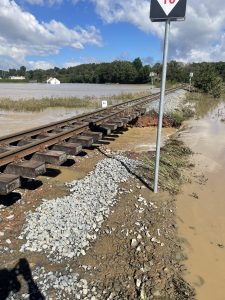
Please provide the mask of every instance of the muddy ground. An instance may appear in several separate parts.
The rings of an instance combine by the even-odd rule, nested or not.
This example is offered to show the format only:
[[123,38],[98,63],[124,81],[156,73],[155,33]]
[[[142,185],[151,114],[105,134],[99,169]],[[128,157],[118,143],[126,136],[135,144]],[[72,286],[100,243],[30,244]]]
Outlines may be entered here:
[[[69,261],[70,268],[97,288],[98,295],[102,295],[101,299],[132,299],[194,299],[194,290],[183,280],[183,273],[185,269],[184,262],[185,258],[177,232],[176,217],[176,203],[174,195],[167,192],[161,192],[156,196],[152,191],[140,178],[137,173],[136,176],[127,183],[120,186],[119,200],[108,219],[104,223],[98,237],[86,254],[80,258]],[[19,252],[21,242],[18,238],[25,220],[26,212],[33,210],[42,203],[42,199],[52,199],[69,193],[68,187],[65,186],[65,182],[69,182],[75,179],[81,179],[93,169],[97,162],[110,155],[112,151],[121,150],[131,158],[142,159],[144,155],[151,155],[152,142],[146,142],[145,150],[137,151],[126,142],[131,140],[135,131],[135,142],[136,146],[143,144],[143,133],[147,134],[147,130],[153,130],[149,128],[141,128],[146,120],[139,120],[142,125],[138,128],[130,128],[117,136],[108,137],[105,141],[105,145],[92,150],[88,150],[77,158],[71,157],[70,166],[62,166],[57,168],[49,166],[47,174],[39,178],[39,181],[31,182],[24,182],[24,186],[7,197],[1,197],[0,202],[5,207],[1,210],[0,225],[0,259],[1,263],[0,278],[0,300],[7,299],[7,294],[16,292],[17,299],[24,299],[24,295],[29,294],[28,299],[39,299],[28,292],[29,280],[33,282],[32,270],[42,266],[48,271],[64,270],[69,262],[59,264],[50,263],[45,255],[41,253]],[[22,271],[15,275],[15,266],[22,258],[27,260],[31,272],[29,277],[21,276]],[[54,288],[50,297],[54,300]],[[167,128],[163,136],[168,136]],[[10,280],[6,280],[5,273]],[[74,299],[68,295],[67,299]]]

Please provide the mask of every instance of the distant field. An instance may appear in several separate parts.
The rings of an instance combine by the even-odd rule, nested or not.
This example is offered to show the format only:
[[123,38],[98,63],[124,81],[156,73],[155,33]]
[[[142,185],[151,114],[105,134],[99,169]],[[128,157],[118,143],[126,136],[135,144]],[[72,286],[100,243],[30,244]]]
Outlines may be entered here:
[[117,104],[123,102],[133,99],[142,97],[147,96],[150,92],[139,92],[137,93],[123,93],[118,95],[103,97],[91,97],[79,98],[75,97],[69,98],[53,98],[31,99],[17,100],[17,101],[10,99],[0,99],[0,108],[2,111],[31,112],[38,112],[43,111],[49,108],[85,108],[94,109],[101,108],[101,104],[102,100],[107,100],[109,105]]
[[150,85],[130,85],[108,84],[67,84],[55,85],[24,83],[0,83],[0,99],[10,99],[14,100],[25,99],[31,99],[54,98],[78,98],[80,99],[86,97],[100,97],[118,95],[122,93],[132,93],[145,92],[150,91]]

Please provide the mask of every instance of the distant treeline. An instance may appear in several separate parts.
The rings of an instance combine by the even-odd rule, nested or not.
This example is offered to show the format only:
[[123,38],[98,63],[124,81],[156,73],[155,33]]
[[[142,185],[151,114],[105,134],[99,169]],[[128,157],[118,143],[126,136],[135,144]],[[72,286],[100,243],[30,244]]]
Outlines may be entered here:
[[147,83],[149,80],[150,66],[144,66],[139,58],[136,58],[133,62],[125,61],[115,61],[111,63],[87,64],[80,65],[73,67],[65,68],[61,68],[55,67],[54,69],[44,70],[39,69],[35,70],[27,70],[23,65],[19,70],[13,69],[9,69],[9,71],[0,71],[0,75],[4,80],[10,76],[25,76],[27,81],[46,82],[47,78],[51,77],[55,77],[63,83],[129,83],[127,84],[136,83]]
[[[63,83],[111,83],[132,84],[136,83],[143,84],[150,82],[152,80],[149,76],[150,72],[155,72],[155,81],[160,81],[162,66],[159,62],[151,66],[143,64],[140,58],[136,58],[133,62],[125,61],[114,61],[110,63],[85,64],[67,68],[60,68],[56,67],[52,69],[46,70],[36,69],[38,70],[26,70],[26,67],[22,66],[18,70],[14,69],[9,69],[9,71],[0,71],[0,77],[2,77],[2,81],[6,81],[11,76],[25,76],[27,81],[46,82],[47,78],[52,77],[56,77]],[[193,82],[202,72],[202,70],[207,70],[219,76],[225,83],[225,62],[207,63],[200,63],[186,64],[175,61],[170,61],[168,64],[168,72],[167,79],[172,82],[188,82],[190,72],[194,73]]]

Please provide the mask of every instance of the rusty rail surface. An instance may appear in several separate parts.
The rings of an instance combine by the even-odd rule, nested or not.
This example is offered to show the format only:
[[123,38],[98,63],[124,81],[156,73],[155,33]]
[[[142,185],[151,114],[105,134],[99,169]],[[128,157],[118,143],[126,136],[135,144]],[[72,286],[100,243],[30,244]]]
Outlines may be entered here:
[[[1,167],[41,150],[43,150],[56,144],[65,141],[90,129],[90,125],[93,124],[97,126],[109,121],[113,121],[114,117],[120,118],[124,118],[130,115],[140,108],[148,103],[158,99],[160,95],[160,93],[143,97],[118,104],[103,109],[99,109],[89,113],[69,118],[61,121],[55,122],[13,134],[4,136],[0,138],[0,147],[7,147],[12,148],[0,154],[0,167]],[[28,144],[21,146],[11,147],[22,140],[27,140],[32,141]],[[184,87],[182,86],[166,90],[166,94],[169,94]],[[36,137],[41,134],[47,134],[50,136],[40,139],[36,139]],[[60,132],[51,132],[57,130]]]

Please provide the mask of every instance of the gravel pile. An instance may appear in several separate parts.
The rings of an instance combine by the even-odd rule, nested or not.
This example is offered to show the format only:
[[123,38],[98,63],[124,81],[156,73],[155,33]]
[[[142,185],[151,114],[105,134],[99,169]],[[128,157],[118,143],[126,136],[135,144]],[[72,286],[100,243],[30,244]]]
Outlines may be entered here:
[[[165,113],[169,113],[177,109],[179,109],[182,107],[184,99],[186,98],[186,91],[184,90],[178,90],[166,96],[165,97],[165,102],[164,111]],[[159,110],[159,100],[156,100],[154,101],[148,105],[147,106],[147,110],[155,110],[157,113]]]
[[[82,300],[87,299],[94,300],[98,300],[102,299],[102,295],[98,293],[98,288],[93,285],[88,284],[87,280],[80,278],[79,274],[75,273],[68,265],[63,271],[47,272],[44,267],[38,267],[34,269],[32,273],[34,282],[29,282],[29,293],[23,293],[22,295],[12,294],[6,299],[11,300],[19,300],[23,299],[52,300],[66,300],[71,299]],[[38,281],[38,285],[34,283]]]
[[27,216],[25,225],[19,238],[27,240],[21,248],[21,252],[28,250],[34,252],[45,252],[51,261],[60,262],[66,258],[70,259],[77,256],[86,254],[85,249],[88,249],[90,242],[96,239],[96,235],[105,219],[109,215],[111,207],[115,204],[119,186],[119,183],[128,181],[127,180],[135,169],[138,163],[123,156],[117,156],[100,161],[97,165],[95,170],[83,179],[69,184],[71,194],[65,197],[52,200],[46,200],[33,212],[29,212]]

